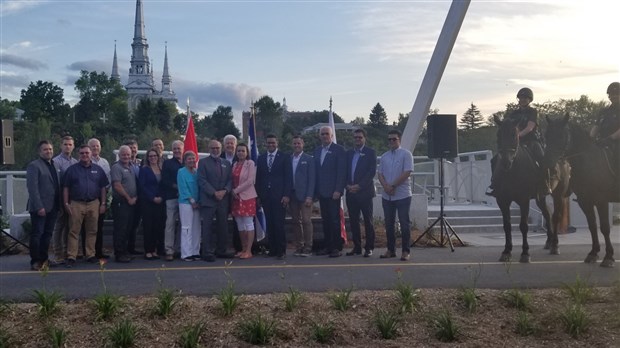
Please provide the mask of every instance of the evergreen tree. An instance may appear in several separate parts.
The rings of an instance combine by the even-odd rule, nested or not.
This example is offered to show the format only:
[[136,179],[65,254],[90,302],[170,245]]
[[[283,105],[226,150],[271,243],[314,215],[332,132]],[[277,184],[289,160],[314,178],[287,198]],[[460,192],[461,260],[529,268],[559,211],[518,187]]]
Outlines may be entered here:
[[478,128],[484,123],[484,119],[479,109],[472,102],[470,106],[460,119],[461,126],[465,130],[470,130]]
[[372,126],[373,127],[383,127],[387,126],[387,120],[388,118],[386,113],[384,109],[380,104],[381,103],[377,103],[373,108],[371,111],[369,115],[368,125]]

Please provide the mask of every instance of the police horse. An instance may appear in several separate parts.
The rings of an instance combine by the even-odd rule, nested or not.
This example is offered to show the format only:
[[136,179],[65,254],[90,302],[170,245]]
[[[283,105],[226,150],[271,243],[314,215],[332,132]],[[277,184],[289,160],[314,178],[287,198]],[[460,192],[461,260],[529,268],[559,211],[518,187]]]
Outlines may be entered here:
[[[497,203],[501,211],[505,236],[505,247],[499,260],[501,262],[510,262],[512,255],[512,239],[510,206],[513,201],[519,206],[520,212],[519,228],[521,232],[523,241],[522,246],[522,252],[519,262],[526,263],[530,262],[529,245],[527,240],[530,200],[534,199],[544,218],[547,235],[546,248],[550,249],[550,254],[559,254],[558,242],[556,225],[551,226],[549,212],[545,202],[545,195],[539,194],[542,175],[532,156],[524,146],[519,144],[518,129],[516,123],[509,120],[501,120],[497,117],[493,119],[498,126],[497,137],[498,150],[496,168],[499,181],[494,191]],[[553,194],[564,195],[562,191],[567,189],[567,178],[563,178],[563,185],[557,185]],[[554,210],[554,215],[562,213],[561,203]],[[558,200],[562,202],[566,200]]]
[[609,156],[604,149],[596,145],[593,140],[585,130],[576,125],[569,122],[569,114],[557,120],[547,118],[548,126],[545,135],[547,142],[547,147],[545,153],[545,162],[550,163],[565,158],[570,164],[571,170],[570,188],[576,194],[578,203],[585,215],[592,239],[592,248],[583,262],[593,263],[597,261],[600,248],[595,211],[598,212],[600,228],[605,240],[606,252],[600,267],[613,267],[615,261],[613,257],[614,252],[610,236],[609,202],[618,201],[618,181],[614,174]]

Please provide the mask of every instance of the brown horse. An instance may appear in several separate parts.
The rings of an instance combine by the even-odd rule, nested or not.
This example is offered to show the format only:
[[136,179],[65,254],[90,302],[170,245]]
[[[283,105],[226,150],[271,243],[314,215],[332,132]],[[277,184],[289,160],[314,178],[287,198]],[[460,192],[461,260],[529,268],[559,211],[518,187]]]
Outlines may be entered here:
[[549,220],[550,216],[545,201],[544,195],[538,195],[541,178],[541,170],[537,167],[535,162],[524,146],[519,144],[518,129],[516,123],[506,120],[502,121],[496,116],[495,121],[498,126],[497,137],[498,151],[495,171],[498,179],[494,192],[498,206],[501,210],[505,235],[505,248],[499,260],[501,262],[507,262],[511,260],[512,245],[512,238],[510,208],[511,203],[515,202],[520,208],[520,221],[519,226],[522,236],[522,252],[519,262],[526,263],[530,261],[529,246],[527,239],[530,202],[533,197],[544,218],[547,230],[547,244],[551,250],[551,254],[559,254],[557,231],[550,226]]
[[585,130],[569,122],[569,115],[555,121],[547,117],[548,125],[546,133],[547,147],[545,155],[545,162],[552,163],[565,158],[570,163],[571,171],[570,187],[577,197],[577,201],[587,220],[592,239],[592,248],[585,259],[585,263],[593,263],[597,261],[600,248],[598,237],[595,207],[599,217],[600,229],[605,239],[606,253],[600,265],[604,267],[613,267],[615,261],[613,257],[614,252],[610,237],[610,231],[609,202],[618,200],[617,179],[612,172],[604,149],[596,145],[593,140]]

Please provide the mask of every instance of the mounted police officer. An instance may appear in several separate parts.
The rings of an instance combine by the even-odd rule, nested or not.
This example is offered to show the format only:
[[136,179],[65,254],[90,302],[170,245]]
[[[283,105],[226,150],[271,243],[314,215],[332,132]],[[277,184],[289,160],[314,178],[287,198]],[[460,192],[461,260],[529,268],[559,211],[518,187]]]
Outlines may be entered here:
[[613,157],[612,163],[613,167],[616,172],[615,175],[618,176],[618,169],[620,162],[620,92],[620,82],[613,82],[608,86],[607,91],[608,97],[611,102],[612,103],[601,111],[596,124],[592,129],[590,134],[595,140],[597,145],[608,148],[612,151]]
[[[549,180],[549,174],[547,169],[542,167],[544,155],[543,143],[541,135],[538,129],[538,111],[529,105],[533,100],[533,91],[529,88],[525,87],[520,89],[517,94],[518,104],[518,108],[505,116],[504,121],[510,121],[517,125],[519,132],[519,143],[524,146],[543,174],[544,180],[541,184],[541,193],[548,194],[551,192]],[[491,184],[487,190],[486,195],[494,196],[497,183],[496,166],[496,156],[491,160],[492,172]]]

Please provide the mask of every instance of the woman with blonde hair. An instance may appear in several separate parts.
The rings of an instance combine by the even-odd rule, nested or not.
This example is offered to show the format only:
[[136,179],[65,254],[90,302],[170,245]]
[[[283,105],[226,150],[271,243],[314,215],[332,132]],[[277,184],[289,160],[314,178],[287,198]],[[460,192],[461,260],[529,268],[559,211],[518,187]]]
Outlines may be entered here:
[[232,206],[231,213],[234,218],[238,228],[241,241],[242,250],[234,256],[244,259],[252,258],[251,250],[255,234],[254,225],[254,217],[256,213],[256,200],[257,194],[255,189],[256,167],[254,162],[248,158],[249,154],[249,150],[247,145],[243,143],[239,143],[236,148],[237,162],[233,165],[232,174]]

